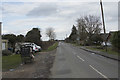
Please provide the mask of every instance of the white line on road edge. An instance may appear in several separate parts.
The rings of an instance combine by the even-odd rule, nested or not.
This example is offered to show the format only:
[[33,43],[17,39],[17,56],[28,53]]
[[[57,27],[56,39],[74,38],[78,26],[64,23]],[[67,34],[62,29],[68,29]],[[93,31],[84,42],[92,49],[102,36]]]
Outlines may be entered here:
[[111,79],[107,79],[109,78],[107,77],[100,72],[92,66],[90,65],[89,64],[90,67],[102,76],[108,80],[109,80]]
[[82,57],[77,56],[80,60],[84,61],[84,59],[80,58]]

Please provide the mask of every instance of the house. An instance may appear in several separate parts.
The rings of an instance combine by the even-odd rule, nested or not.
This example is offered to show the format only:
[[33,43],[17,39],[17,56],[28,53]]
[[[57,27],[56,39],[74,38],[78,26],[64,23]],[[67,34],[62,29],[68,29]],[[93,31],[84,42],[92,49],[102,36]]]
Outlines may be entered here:
[[0,21],[0,53],[2,53],[2,49],[1,44],[2,46],[1,41],[2,43],[1,36],[1,25],[2,23]]
[[104,42],[105,41],[109,39],[107,39],[110,34],[108,33],[106,33],[106,36],[104,33],[100,33],[100,35]]
[[8,49],[8,40],[2,39],[2,50],[4,50]]
[[[3,40],[1,34],[1,29],[2,25],[1,27],[2,22],[0,22],[0,51],[7,49],[8,49],[8,40]],[[2,53],[1,51],[0,53]]]
[[[106,40],[107,41],[107,45],[110,46],[112,45],[110,40],[111,40],[112,35],[117,31],[110,31],[108,34],[107,32],[105,37],[104,33],[102,33],[100,34],[103,40],[105,41]],[[105,45],[105,42],[103,42],[103,45]]]

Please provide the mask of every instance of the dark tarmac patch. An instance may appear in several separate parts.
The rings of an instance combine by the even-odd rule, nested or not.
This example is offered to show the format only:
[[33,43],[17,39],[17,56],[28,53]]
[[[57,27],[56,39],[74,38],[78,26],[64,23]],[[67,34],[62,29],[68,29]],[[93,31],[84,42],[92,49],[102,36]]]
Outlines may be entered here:
[[71,70],[69,69],[64,69],[66,70],[61,70],[56,72],[57,75],[62,75],[71,73]]
[[61,61],[65,61],[65,58],[60,58],[57,60]]

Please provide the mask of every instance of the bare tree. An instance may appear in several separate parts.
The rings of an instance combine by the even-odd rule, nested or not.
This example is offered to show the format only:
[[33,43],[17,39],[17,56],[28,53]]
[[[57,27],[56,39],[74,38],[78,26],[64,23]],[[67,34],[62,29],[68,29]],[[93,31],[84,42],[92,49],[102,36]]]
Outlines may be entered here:
[[77,19],[77,21],[78,33],[80,41],[83,41],[83,43],[87,41],[90,45],[92,42],[91,43],[92,39],[91,39],[93,35],[99,35],[99,34],[101,31],[101,25],[100,18],[96,16],[90,15],[88,16],[82,17]]
[[86,26],[84,18],[80,17],[82,18],[77,19],[77,23],[78,31],[79,39],[81,40],[85,40],[87,36],[87,33]]
[[101,30],[100,26],[101,26],[100,18],[96,16],[88,15],[90,16],[85,16],[84,19],[85,19],[86,29],[89,34],[99,34]]
[[49,40],[53,40],[52,39],[54,40],[56,37],[56,35],[54,31],[54,28],[51,27],[46,29],[46,34],[48,38],[49,36]]
[[77,20],[77,25],[79,34],[82,40],[83,38],[83,40],[88,36],[89,37],[93,34],[99,34],[101,30],[100,25],[101,27],[101,23],[99,17],[90,15],[88,16],[82,17],[78,19]]

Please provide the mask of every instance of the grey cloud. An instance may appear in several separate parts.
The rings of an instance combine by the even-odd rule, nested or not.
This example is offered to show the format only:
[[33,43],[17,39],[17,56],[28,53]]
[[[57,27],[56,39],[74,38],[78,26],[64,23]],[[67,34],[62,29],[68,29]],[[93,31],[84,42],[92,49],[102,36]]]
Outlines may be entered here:
[[[101,17],[100,7],[99,3],[85,3],[81,4],[80,2],[80,4],[76,3],[74,5],[72,4],[66,3],[68,2],[64,3],[52,3],[54,2],[48,3],[43,3],[43,2],[37,5],[34,6],[38,6],[34,8],[26,14],[26,16],[30,16],[29,20],[26,21],[22,20],[23,23],[22,23],[18,21],[17,23],[17,20],[13,21],[15,24],[11,25],[12,27],[11,29],[15,28],[12,26],[19,26],[17,27],[21,26],[26,27],[28,29],[30,28],[30,24],[32,28],[32,25],[37,25],[41,26],[42,29],[46,29],[44,28],[51,26],[55,28],[56,29],[63,28],[67,31],[59,31],[61,32],[56,31],[57,37],[59,39],[63,39],[66,34],[69,35],[71,30],[72,25],[77,23],[76,22],[75,20],[80,17],[85,16],[90,14],[93,15]],[[106,3],[103,4],[104,8],[104,12],[106,16],[105,15],[106,26],[106,30],[108,31],[116,29],[115,27],[117,26],[116,23],[117,19],[116,21],[117,16],[116,13],[117,13],[117,9],[114,8],[118,7],[115,5],[117,4],[109,3],[104,4]],[[20,33],[20,32],[16,30],[16,33]],[[32,19],[31,17],[36,17]],[[10,27],[8,28],[10,32]],[[28,27],[25,26],[28,25]],[[37,19],[35,18],[38,17]],[[106,7],[106,11],[105,9]],[[39,19],[40,17],[40,21]],[[7,22],[6,24],[8,24]],[[46,27],[43,27],[44,26]],[[64,34],[61,34],[62,33]],[[44,37],[43,38],[44,40]]]
[[46,3],[42,3],[44,4],[41,4],[37,7],[36,7],[32,10],[29,12],[27,12],[29,13],[25,15],[27,16],[31,16],[36,17],[43,16],[47,16],[57,13],[57,6],[54,4],[48,3],[50,4]]
[[[109,3],[104,3],[104,12],[106,21],[110,23],[114,23],[115,21],[115,24],[118,20],[118,10],[119,12],[117,4],[119,3],[117,3],[113,2],[115,3],[107,2]],[[105,10],[105,8],[106,8],[106,9]]]
[[120,30],[120,2],[119,0],[118,7],[118,30]]

